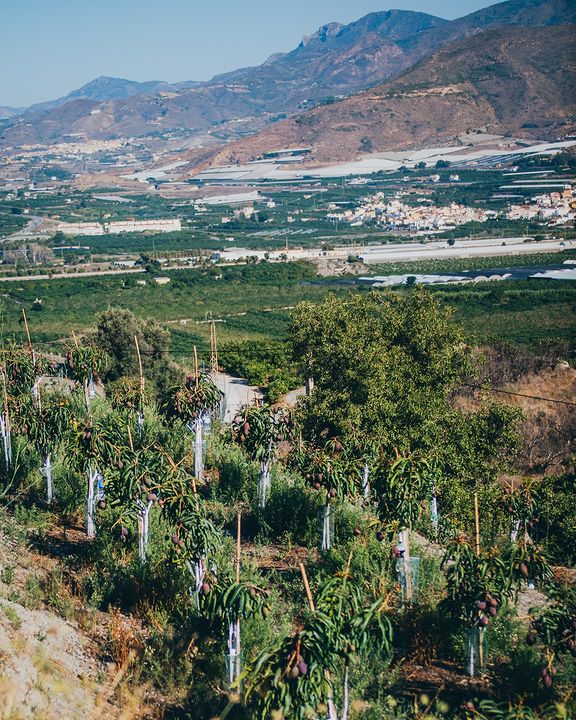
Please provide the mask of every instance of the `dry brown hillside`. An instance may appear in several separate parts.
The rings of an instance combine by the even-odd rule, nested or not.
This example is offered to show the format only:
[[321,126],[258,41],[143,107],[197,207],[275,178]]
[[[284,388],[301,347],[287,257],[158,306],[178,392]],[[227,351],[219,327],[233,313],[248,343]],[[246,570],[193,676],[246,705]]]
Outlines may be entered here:
[[437,52],[397,79],[333,104],[325,105],[275,125],[252,137],[230,144],[214,156],[213,165],[253,159],[266,151],[294,145],[313,147],[312,160],[320,162],[348,160],[365,153],[367,148],[374,152],[422,146],[427,144],[454,143],[458,136],[473,128],[485,127],[491,132],[554,139],[574,131],[576,110],[576,34],[574,25],[530,29],[506,28],[484,32]]

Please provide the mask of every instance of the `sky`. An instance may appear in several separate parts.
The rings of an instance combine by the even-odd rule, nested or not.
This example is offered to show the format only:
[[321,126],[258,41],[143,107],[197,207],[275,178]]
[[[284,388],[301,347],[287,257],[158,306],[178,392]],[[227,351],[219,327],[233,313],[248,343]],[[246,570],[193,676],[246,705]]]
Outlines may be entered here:
[[368,13],[392,8],[425,12],[448,19],[459,17],[491,4],[491,0],[322,0],[0,0],[0,22],[2,26],[2,40],[0,44],[0,106],[20,107],[60,97],[101,75],[139,80],[164,80],[171,82],[186,80],[206,80],[219,73],[264,62],[272,53],[288,51],[296,47],[304,35],[312,34],[321,25],[334,21],[348,23]]

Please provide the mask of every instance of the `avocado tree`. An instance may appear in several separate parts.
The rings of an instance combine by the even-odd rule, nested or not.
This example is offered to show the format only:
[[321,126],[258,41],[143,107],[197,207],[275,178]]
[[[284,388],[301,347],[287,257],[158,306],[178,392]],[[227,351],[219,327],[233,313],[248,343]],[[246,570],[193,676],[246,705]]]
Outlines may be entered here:
[[315,599],[308,593],[310,609],[296,631],[280,640],[272,647],[261,652],[246,668],[242,676],[245,684],[244,702],[254,711],[256,717],[263,720],[277,713],[288,720],[304,720],[321,712],[321,707],[328,707],[331,720],[338,720],[338,715],[334,699],[334,676],[343,664],[343,680],[341,720],[347,720],[350,704],[348,684],[350,665],[366,648],[371,638],[378,641],[383,652],[391,655],[392,643],[392,631],[390,622],[384,614],[385,604],[380,599],[369,605],[365,603],[359,583],[353,582],[347,571],[339,577],[331,578],[321,586]]
[[289,416],[284,410],[265,405],[259,406],[244,406],[232,422],[233,439],[244,448],[250,459],[259,463],[260,470],[258,490],[258,499],[260,507],[265,507],[270,490],[271,468],[277,453],[279,443],[289,436],[290,421]]

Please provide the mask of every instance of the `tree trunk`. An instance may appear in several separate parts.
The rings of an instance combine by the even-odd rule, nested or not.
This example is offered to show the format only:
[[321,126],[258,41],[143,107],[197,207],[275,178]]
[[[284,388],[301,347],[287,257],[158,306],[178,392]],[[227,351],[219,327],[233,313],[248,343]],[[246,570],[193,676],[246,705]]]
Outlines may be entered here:
[[202,421],[201,417],[197,417],[194,422],[195,437],[194,440],[194,461],[195,475],[198,479],[202,479],[204,470],[203,455]]
[[343,696],[343,706],[341,720],[348,720],[349,706],[349,665],[346,663],[344,675]]
[[362,489],[363,496],[365,499],[369,499],[370,495],[369,472],[369,468],[368,464],[364,464],[363,468]]
[[437,534],[438,530],[438,507],[436,491],[434,489],[431,501],[431,524],[435,534]]
[[146,553],[149,536],[149,515],[153,502],[149,500],[147,504],[139,500],[138,527],[138,539],[139,537],[138,551],[139,557],[142,562],[146,562]]
[[330,502],[326,502],[324,507],[323,514],[322,546],[322,550],[328,550],[332,548],[334,519],[334,507]]
[[228,651],[228,679],[230,687],[234,687],[241,673],[241,648],[240,621],[238,618],[229,624]]
[[98,474],[96,470],[89,468],[88,471],[88,486],[87,501],[86,524],[86,530],[88,538],[96,538],[95,510],[96,504],[95,484]]
[[51,458],[50,454],[45,456],[43,461],[42,472],[46,480],[46,493],[47,503],[51,504],[53,500],[53,492],[52,473]]
[[270,490],[271,481],[270,474],[270,464],[265,462],[261,462],[260,467],[260,472],[258,490],[258,496],[259,506],[263,509],[266,505]]
[[194,578],[194,588],[190,587],[189,589],[190,595],[195,597],[198,609],[200,606],[200,598],[201,588],[204,581],[205,573],[204,562],[204,558],[201,558],[193,562],[189,560],[185,562],[189,571]]
[[10,468],[12,460],[11,435],[10,430],[8,416],[1,413],[0,418],[0,430],[3,442],[3,447],[6,470]]

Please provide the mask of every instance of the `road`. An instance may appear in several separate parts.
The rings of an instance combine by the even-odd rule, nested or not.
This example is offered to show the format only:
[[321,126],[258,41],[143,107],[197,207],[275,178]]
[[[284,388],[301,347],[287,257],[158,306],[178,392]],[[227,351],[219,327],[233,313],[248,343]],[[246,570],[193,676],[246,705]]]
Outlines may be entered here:
[[134,269],[119,269],[113,270],[91,271],[75,273],[54,273],[51,275],[46,274],[38,275],[16,276],[0,276],[0,282],[12,282],[35,281],[55,279],[76,279],[88,277],[115,275],[124,275],[128,274],[141,273],[145,272],[145,268],[136,268]]

